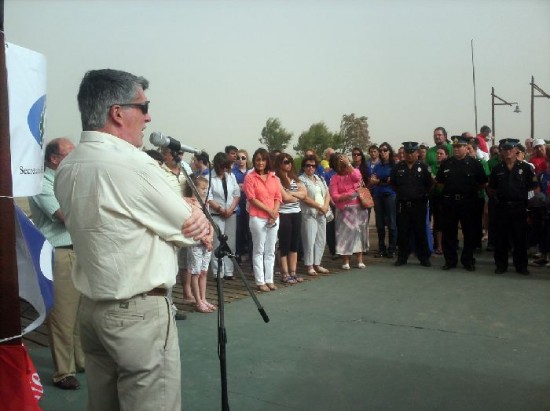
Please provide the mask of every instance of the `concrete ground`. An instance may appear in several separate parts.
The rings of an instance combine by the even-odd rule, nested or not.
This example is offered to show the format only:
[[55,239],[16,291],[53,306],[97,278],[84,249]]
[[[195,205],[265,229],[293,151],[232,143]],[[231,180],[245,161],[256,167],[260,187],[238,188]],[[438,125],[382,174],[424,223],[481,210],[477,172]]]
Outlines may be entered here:
[[[229,404],[234,410],[550,410],[550,272],[548,268],[532,268],[532,275],[527,277],[511,273],[499,276],[493,274],[494,266],[488,252],[478,256],[477,271],[472,273],[460,268],[447,272],[440,269],[443,263],[442,257],[432,257],[433,267],[424,269],[412,258],[407,266],[395,268],[390,260],[367,259],[367,270],[354,269],[260,295],[259,299],[271,320],[264,324],[250,297],[226,305],[227,357]],[[217,356],[217,315],[194,313],[178,324],[182,357],[182,382],[183,410],[221,410],[219,364]],[[50,384],[52,365],[48,347],[30,351],[46,389],[41,405],[45,411],[85,410],[86,386],[84,375],[78,375],[83,387],[77,392],[60,391]]]

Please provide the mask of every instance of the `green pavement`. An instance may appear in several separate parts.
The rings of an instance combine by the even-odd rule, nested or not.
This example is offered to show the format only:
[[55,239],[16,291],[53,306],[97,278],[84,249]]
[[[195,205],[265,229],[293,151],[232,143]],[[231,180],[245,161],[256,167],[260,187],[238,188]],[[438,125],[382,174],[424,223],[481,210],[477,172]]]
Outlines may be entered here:
[[[270,317],[270,322],[264,324],[251,298],[226,304],[227,356],[229,402],[231,410],[550,410],[550,268],[532,269],[532,275],[526,277],[511,273],[499,276],[493,274],[494,266],[489,255],[478,256],[477,271],[472,273],[460,268],[447,272],[440,269],[443,263],[442,257],[432,258],[433,268],[423,268],[412,257],[408,265],[396,269],[389,260],[368,259],[366,271],[355,269],[259,295],[259,299]],[[178,322],[182,360],[182,380],[183,410],[221,410],[219,362],[217,356],[217,314],[192,313],[185,322]],[[84,375],[78,375],[83,386],[78,392],[65,392],[52,387],[49,377],[52,370],[49,349],[41,348],[30,351],[46,389],[41,405],[45,411],[85,410],[86,386]]]

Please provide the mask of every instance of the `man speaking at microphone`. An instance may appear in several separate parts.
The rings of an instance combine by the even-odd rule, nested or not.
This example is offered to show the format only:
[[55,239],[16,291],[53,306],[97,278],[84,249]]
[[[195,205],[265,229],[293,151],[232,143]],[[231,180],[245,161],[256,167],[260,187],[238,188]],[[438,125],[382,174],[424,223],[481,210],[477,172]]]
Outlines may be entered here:
[[181,370],[177,332],[170,304],[166,297],[168,288],[174,286],[177,269],[176,247],[189,245],[207,235],[209,224],[199,207],[190,207],[172,190],[157,163],[141,150],[144,129],[151,119],[145,94],[149,81],[126,72],[106,69],[86,72],[80,86],[78,100],[83,129],[80,143],[71,155],[67,156],[58,169],[55,184],[55,193],[65,217],[66,227],[71,235],[78,262],[73,274],[74,286],[83,294],[79,313],[82,344],[85,356],[88,385],[88,410],[181,410]]

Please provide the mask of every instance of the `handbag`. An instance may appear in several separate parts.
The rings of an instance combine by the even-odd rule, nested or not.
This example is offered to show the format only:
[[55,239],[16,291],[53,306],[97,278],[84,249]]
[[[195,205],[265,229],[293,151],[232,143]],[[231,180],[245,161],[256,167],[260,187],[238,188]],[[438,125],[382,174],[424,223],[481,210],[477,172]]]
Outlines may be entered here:
[[334,219],[334,215],[332,210],[329,206],[329,208],[326,214],[325,213],[326,221],[327,223],[333,221]]
[[373,207],[374,206],[374,202],[371,194],[369,188],[365,187],[363,182],[362,182],[360,187],[357,188],[357,192],[359,196],[360,204],[363,209],[369,209]]

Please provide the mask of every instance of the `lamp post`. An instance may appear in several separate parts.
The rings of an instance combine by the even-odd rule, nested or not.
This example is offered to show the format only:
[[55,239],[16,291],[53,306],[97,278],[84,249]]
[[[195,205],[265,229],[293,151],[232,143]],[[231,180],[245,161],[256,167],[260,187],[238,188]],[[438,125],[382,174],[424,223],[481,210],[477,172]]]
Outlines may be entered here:
[[[545,97],[550,99],[550,95],[547,94],[547,93],[534,83],[534,78],[532,75],[530,86],[531,84],[531,129],[530,136],[533,140],[534,138],[534,101],[535,97]],[[542,94],[539,95],[535,95],[535,90],[540,93]]]
[[[492,87],[492,93],[491,91],[492,101],[492,133],[494,137],[496,137],[495,126],[495,117],[494,110],[496,105],[506,105],[511,106],[515,104],[516,106],[515,110],[513,111],[516,113],[520,113],[521,111],[517,102],[508,102],[505,100],[494,94],[494,87]],[[500,102],[495,103],[495,99],[498,99]]]

